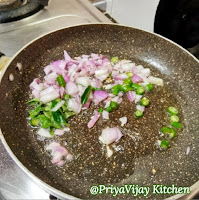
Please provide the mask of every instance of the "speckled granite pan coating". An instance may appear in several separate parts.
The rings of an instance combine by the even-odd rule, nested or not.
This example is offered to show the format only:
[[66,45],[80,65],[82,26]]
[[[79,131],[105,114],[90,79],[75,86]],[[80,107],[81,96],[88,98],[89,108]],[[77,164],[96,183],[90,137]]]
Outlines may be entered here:
[[[5,74],[0,85],[0,126],[7,142],[11,149],[20,161],[34,174],[46,183],[63,192],[81,198],[110,198],[110,196],[89,196],[89,187],[94,184],[110,184],[121,185],[125,183],[147,186],[154,184],[185,186],[190,186],[199,180],[199,125],[198,121],[199,117],[199,62],[182,49],[170,42],[155,35],[139,30],[122,26],[97,24],[99,25],[84,25],[60,30],[43,37],[29,45],[13,60]],[[29,97],[29,85],[35,77],[43,76],[43,67],[55,60],[63,58],[63,49],[73,56],[78,56],[82,54],[99,53],[109,56],[118,56],[122,59],[127,58],[152,69],[154,75],[164,78],[165,88],[157,88],[148,95],[151,100],[151,104],[143,118],[135,121],[133,114],[135,107],[131,107],[125,98],[120,109],[113,114],[108,122],[99,121],[93,129],[87,130],[86,125],[92,114],[92,110],[83,112],[80,116],[70,119],[72,132],[61,139],[61,143],[67,142],[68,147],[75,156],[76,160],[63,168],[55,167],[50,161],[49,157],[44,150],[43,142],[37,140],[33,130],[27,125],[27,107],[25,103]],[[167,124],[166,108],[171,105],[178,107],[184,128],[173,142],[172,147],[168,151],[160,152],[156,150],[154,144],[156,140],[160,138],[158,131],[162,126]],[[128,116],[129,124],[124,128],[120,128],[125,135],[115,147],[122,150],[115,153],[112,158],[106,160],[98,140],[99,136],[103,127],[118,125],[117,117]],[[15,67],[17,62],[22,62],[23,68],[20,73]],[[11,72],[14,76],[14,82],[9,82],[8,77]],[[154,199],[164,198],[168,196],[147,196]],[[188,156],[185,153],[189,145],[192,150]],[[157,172],[154,177],[151,172],[154,167]],[[118,199],[131,197],[118,195]]]

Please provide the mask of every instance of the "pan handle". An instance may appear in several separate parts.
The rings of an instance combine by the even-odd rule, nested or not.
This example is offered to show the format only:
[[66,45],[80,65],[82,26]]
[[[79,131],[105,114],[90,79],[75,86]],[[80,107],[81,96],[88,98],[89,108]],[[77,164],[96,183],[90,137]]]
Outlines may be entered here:
[[9,57],[5,56],[5,54],[1,52],[0,53],[0,77],[1,79],[1,75],[4,70],[6,65],[10,59]]
[[3,56],[5,56],[5,54],[1,52],[0,53],[0,58]]

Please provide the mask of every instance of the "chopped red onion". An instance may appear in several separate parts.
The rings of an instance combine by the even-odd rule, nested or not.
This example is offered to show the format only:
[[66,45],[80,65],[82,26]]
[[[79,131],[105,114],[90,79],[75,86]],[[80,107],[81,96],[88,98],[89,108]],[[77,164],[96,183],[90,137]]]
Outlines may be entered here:
[[142,106],[138,104],[137,106],[136,104],[136,110],[139,110],[143,112],[145,111],[145,106]]
[[73,98],[71,99],[69,99],[68,104],[69,109],[70,109],[76,113],[80,113],[81,109],[81,104],[76,102],[77,101]]
[[138,83],[143,81],[143,79],[139,76],[137,74],[133,74],[133,75],[132,79],[133,83]]
[[136,94],[135,97],[135,103],[137,103],[141,100],[142,96],[143,95],[140,95]]
[[107,128],[102,130],[102,133],[99,139],[103,142],[103,143],[108,145],[114,142],[115,142],[119,141],[122,136],[123,136],[119,128],[115,127],[113,128]]
[[124,126],[127,122],[127,117],[123,117],[119,118],[120,123],[121,121],[121,126]]
[[149,83],[154,84],[159,86],[163,86],[164,85],[163,80],[163,79],[152,76],[149,76],[148,79]]
[[130,78],[125,74],[118,74],[120,75],[115,75],[114,78],[116,80],[124,80]]
[[140,73],[142,75],[147,78],[148,77],[150,76],[150,69],[149,68],[145,68],[141,70]]
[[41,96],[40,99],[44,104],[48,103],[60,97],[59,91],[57,90],[55,90],[51,92],[46,94],[46,95]]
[[92,128],[95,124],[99,118],[100,117],[100,113],[98,111],[94,111],[95,114],[89,122],[88,124],[88,128]]
[[79,77],[77,78],[76,79],[76,83],[84,86],[84,87],[88,87],[90,85],[91,81],[89,77]]
[[103,120],[104,119],[109,119],[109,111],[108,113],[105,109],[102,113]]
[[70,76],[66,75],[63,75],[63,77],[66,83],[70,81]]
[[67,63],[71,61],[71,58],[68,53],[64,50],[64,58],[66,62],[67,60]]
[[128,91],[127,94],[128,99],[131,103],[132,102],[135,100],[136,93],[133,91]]
[[64,135],[65,131],[60,129],[56,129],[54,133],[56,135],[60,136]]
[[66,93],[70,95],[74,95],[78,93],[78,90],[79,92],[77,85],[72,81],[68,81],[70,82],[66,83]]
[[96,70],[95,73],[95,77],[102,81],[104,81],[109,75],[109,70],[107,69],[99,69],[101,70]]
[[87,101],[84,105],[83,107],[87,109],[90,107],[91,102],[89,102]]
[[48,138],[52,138],[52,136],[48,130],[46,129],[40,128],[37,132],[38,135],[42,137]]
[[118,94],[119,97],[122,97],[124,94],[121,90]]
[[93,88],[101,88],[102,84],[102,83],[99,79],[95,78],[93,80],[92,78],[91,85]]
[[121,104],[123,100],[123,99],[124,98],[120,97],[117,102],[119,104]]
[[61,100],[62,99],[65,92],[65,89],[62,87],[60,87],[59,92]]
[[104,100],[108,97],[108,93],[104,91],[100,90],[98,90],[94,92],[94,99],[96,100],[95,103],[97,106],[98,104],[98,103]]

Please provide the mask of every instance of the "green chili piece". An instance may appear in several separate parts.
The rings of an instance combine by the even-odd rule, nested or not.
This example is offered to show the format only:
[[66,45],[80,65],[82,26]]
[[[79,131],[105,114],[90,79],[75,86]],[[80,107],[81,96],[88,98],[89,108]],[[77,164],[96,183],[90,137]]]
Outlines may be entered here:
[[177,134],[175,130],[171,128],[171,132],[170,132],[167,134],[171,137],[169,138],[172,138],[176,137]]
[[105,109],[109,112],[112,112],[113,111],[111,106],[109,106]]
[[114,110],[116,110],[118,108],[118,104],[116,102],[112,101],[111,100],[110,107]]
[[30,117],[33,118],[37,116],[40,112],[42,109],[42,104],[39,104],[36,108],[29,111]]
[[32,126],[34,127],[39,126],[39,122],[38,119],[34,118],[30,120],[31,127]]
[[133,88],[131,86],[127,85],[123,85],[122,87],[122,91],[126,93],[126,92],[131,91],[133,91]]
[[112,87],[112,92],[114,95],[118,95],[119,92],[122,91],[122,85],[118,84],[119,85],[114,85],[116,86]]
[[62,97],[66,100],[69,100],[70,99],[70,95],[66,94]]
[[178,109],[174,107],[169,107],[168,109],[168,113],[171,115],[177,115],[178,113]]
[[57,103],[61,102],[61,98],[60,100],[59,98],[54,100],[51,102],[51,109],[55,107],[57,104]]
[[102,114],[103,110],[103,108],[100,108],[99,111],[100,114]]
[[165,150],[169,148],[169,142],[166,140],[162,140],[160,143],[160,147]]
[[88,86],[85,90],[82,96],[81,97],[81,104],[84,105],[87,101],[91,92],[93,89],[91,86]]
[[147,91],[151,91],[153,89],[153,85],[150,83],[151,84],[147,84],[145,87]]
[[111,62],[115,64],[119,62],[120,61],[118,57],[112,57],[111,60]]
[[95,91],[101,90],[101,88],[93,88],[94,92]]
[[173,122],[179,122],[179,117],[175,115],[173,115],[170,117],[170,121]]
[[166,127],[166,126],[162,128],[161,131],[162,133],[166,134],[170,132],[171,132],[171,128],[170,127]]
[[140,105],[144,106],[148,106],[150,102],[151,101],[147,98],[145,97],[140,100]]
[[58,112],[44,112],[44,115],[51,121],[52,125],[52,127],[57,128],[55,129],[59,129],[63,126],[61,126],[61,122],[58,114],[56,113]]
[[50,135],[53,136],[54,136],[54,131],[52,127],[50,127]]
[[137,94],[141,95],[144,94],[145,90],[143,86],[139,86],[136,91],[136,95]]
[[62,75],[58,75],[60,76],[57,76],[57,80],[58,84],[62,87],[65,87],[66,85],[66,83]]
[[72,111],[68,111],[68,110],[64,112],[64,116],[66,120],[67,119],[72,116],[75,115],[76,115],[76,113]]
[[62,125],[69,126],[69,124],[67,123],[65,118],[63,114],[61,112],[59,116],[60,117],[60,121]]
[[52,107],[52,102],[49,103],[45,106],[44,111],[50,111]]
[[181,129],[182,128],[182,124],[178,122],[172,122],[171,124],[174,128],[178,128]]
[[134,90],[136,90],[141,86],[139,84],[135,83],[134,83],[131,85]]
[[131,79],[125,79],[123,82],[124,85],[127,85],[132,86],[133,83]]
[[29,105],[37,105],[35,104],[40,103],[42,102],[38,99],[35,98],[27,102]]
[[134,116],[137,118],[142,117],[143,116],[143,112],[139,110],[138,110],[134,112]]
[[126,75],[130,78],[132,78],[133,75],[132,72],[127,72]]
[[48,119],[50,118],[48,118],[44,115],[40,115],[36,118],[39,120],[41,127],[46,129],[47,128],[51,127],[52,125],[51,121]]
[[171,137],[169,138],[174,138],[177,134],[175,130],[169,127],[163,127],[161,130],[162,133],[167,134]]

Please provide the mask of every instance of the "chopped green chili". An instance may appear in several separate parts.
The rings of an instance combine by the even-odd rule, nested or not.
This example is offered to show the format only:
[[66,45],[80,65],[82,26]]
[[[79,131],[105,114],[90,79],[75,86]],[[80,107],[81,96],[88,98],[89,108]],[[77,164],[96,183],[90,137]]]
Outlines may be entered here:
[[36,118],[39,120],[41,127],[46,129],[47,128],[51,127],[52,125],[51,121],[48,119],[50,118],[48,118],[44,115],[40,115]]
[[126,74],[130,79],[133,75],[132,72],[127,72]]
[[147,91],[151,91],[153,89],[153,85],[150,83],[151,84],[147,84],[145,87]]
[[50,135],[53,136],[54,136],[54,131],[52,127],[50,127]]
[[62,97],[66,100],[69,100],[70,99],[70,95],[66,94]]
[[143,116],[143,112],[139,110],[138,110],[134,112],[134,116],[137,118],[142,117]]
[[122,91],[126,93],[126,92],[131,91],[133,91],[133,88],[131,86],[127,85],[123,85],[122,87]]
[[35,98],[36,99],[33,99],[27,102],[29,105],[36,105],[37,103],[41,103],[41,101],[40,100]]
[[162,133],[167,134],[171,137],[169,138],[174,138],[177,134],[175,130],[173,128],[167,127],[163,127],[161,130]]
[[39,125],[39,123],[38,119],[34,118],[30,120],[30,122],[31,126],[35,127]]
[[169,142],[166,140],[162,140],[160,143],[160,147],[165,150],[169,148]]
[[103,108],[100,108],[99,111],[100,114],[102,114],[103,110]]
[[120,61],[118,57],[112,57],[111,60],[111,62],[115,64],[119,62]]
[[141,95],[144,94],[145,90],[143,86],[139,86],[136,91],[136,95],[137,94]]
[[170,127],[166,127],[166,126],[162,128],[161,131],[162,133],[166,134],[170,132],[171,132],[171,128]]
[[60,76],[57,76],[57,80],[58,84],[62,87],[65,87],[66,85],[66,83],[62,75],[58,75]]
[[40,112],[42,110],[42,106],[41,108],[42,104],[39,104],[37,107],[29,111],[30,117],[33,118],[37,116]]
[[134,90],[136,90],[141,86],[139,84],[135,83],[134,83],[131,85]]
[[182,128],[182,124],[178,122],[172,122],[171,124],[174,128],[178,128],[181,129]]
[[87,101],[91,92],[93,89],[91,86],[88,86],[85,90],[82,96],[81,97],[81,104],[84,105]]
[[105,109],[107,110],[105,111],[112,112],[112,110],[111,106],[109,106]]
[[125,79],[123,82],[124,85],[127,85],[132,86],[133,83],[131,79]]
[[173,122],[179,122],[179,117],[175,115],[173,115],[170,117],[170,121]]
[[110,107],[114,110],[116,110],[118,108],[118,104],[116,102],[112,101],[111,100]]
[[148,106],[150,102],[151,101],[147,98],[145,97],[140,100],[140,105],[144,106]]
[[178,113],[178,109],[174,107],[169,107],[168,109],[168,113],[171,115],[177,115]]
[[112,92],[114,95],[118,95],[119,92],[122,91],[122,85],[118,84],[119,85],[114,85],[116,86],[112,87]]
[[171,137],[169,138],[174,138],[177,134],[175,130],[173,129],[172,128],[170,133],[167,134]]

